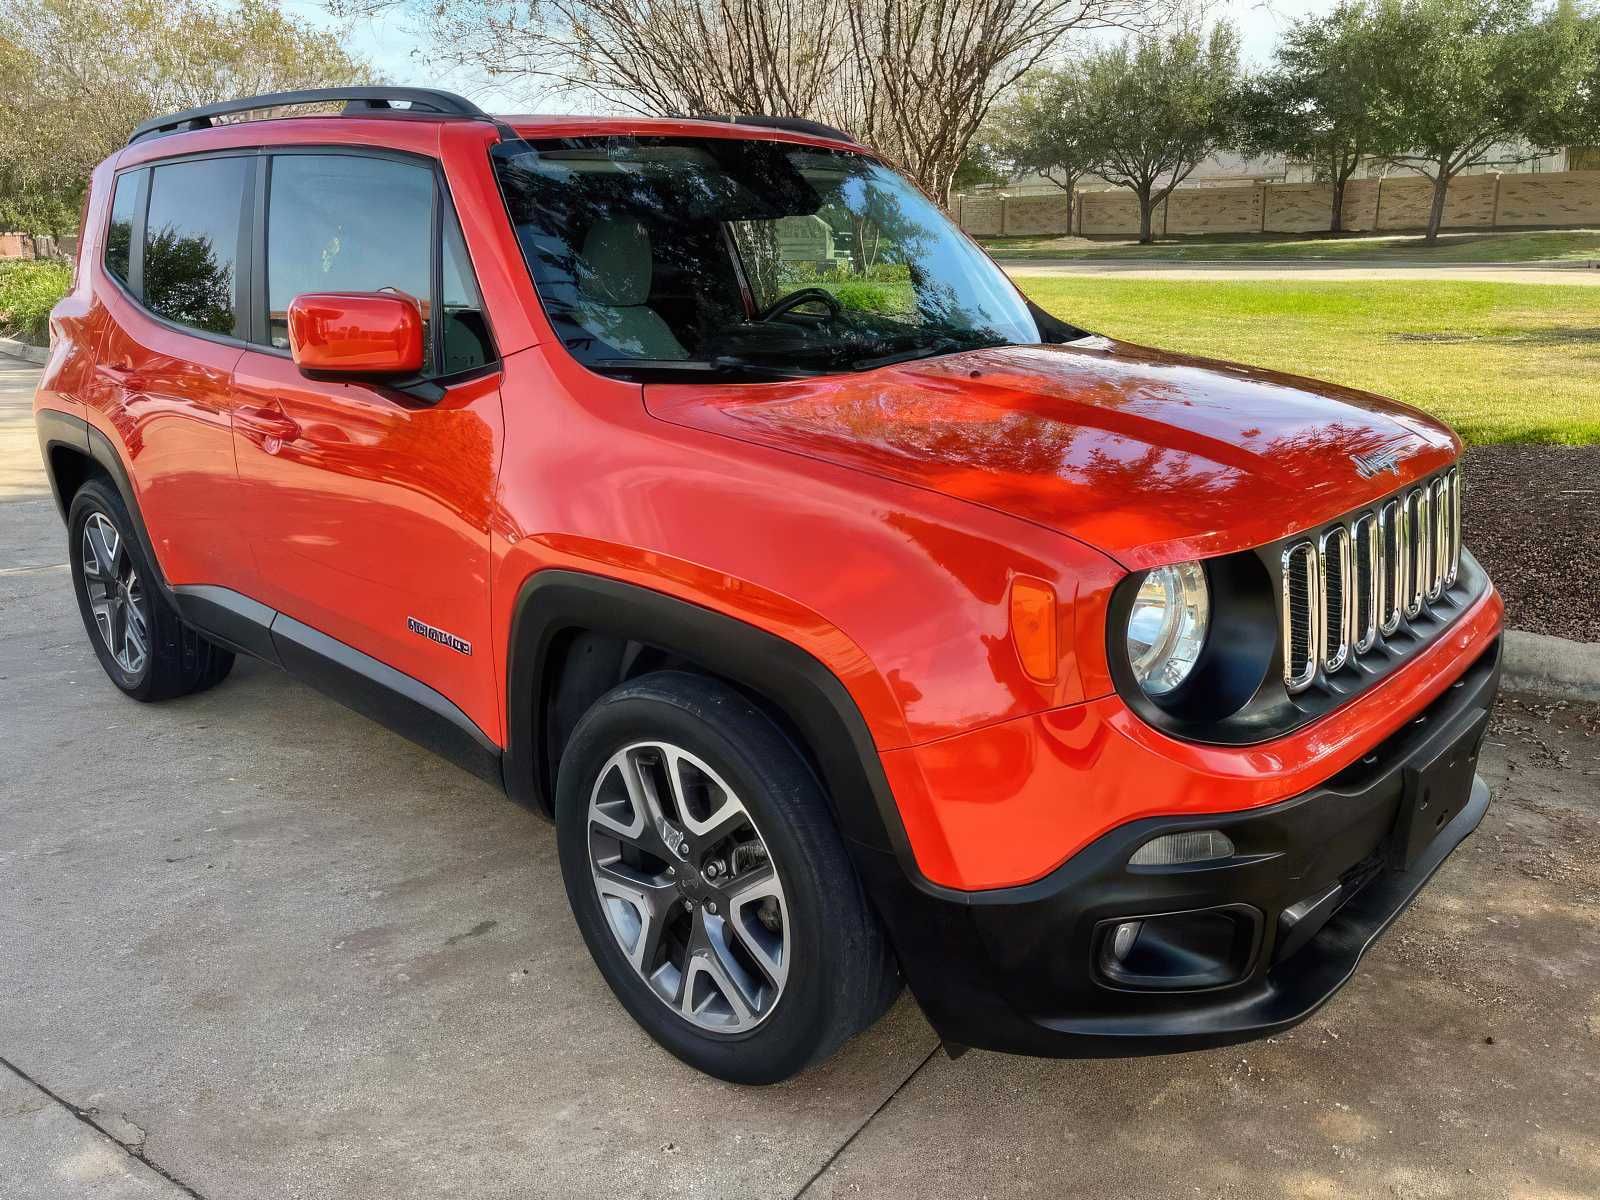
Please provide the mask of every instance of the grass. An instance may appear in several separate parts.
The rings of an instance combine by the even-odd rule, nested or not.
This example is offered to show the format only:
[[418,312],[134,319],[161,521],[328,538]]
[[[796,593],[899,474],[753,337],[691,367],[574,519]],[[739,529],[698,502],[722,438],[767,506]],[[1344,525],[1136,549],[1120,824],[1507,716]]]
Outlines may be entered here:
[[1089,239],[1077,237],[1015,237],[978,239],[997,259],[1144,259],[1170,261],[1220,260],[1239,261],[1326,260],[1341,263],[1374,262],[1409,262],[1463,264],[1495,262],[1578,263],[1600,261],[1600,229],[1565,229],[1504,232],[1446,232],[1432,248],[1418,235],[1201,235],[1167,238],[1147,246],[1128,239]]
[[1451,424],[1468,442],[1600,443],[1600,288],[1443,281],[1338,283],[1167,281],[1023,275],[1017,282],[1041,307],[1080,326],[1133,342],[1272,368],[1362,388],[1411,404]]

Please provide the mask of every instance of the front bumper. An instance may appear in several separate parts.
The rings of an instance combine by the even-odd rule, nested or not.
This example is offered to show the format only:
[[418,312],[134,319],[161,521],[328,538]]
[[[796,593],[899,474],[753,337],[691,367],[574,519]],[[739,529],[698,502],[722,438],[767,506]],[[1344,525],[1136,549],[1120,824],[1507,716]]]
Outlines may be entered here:
[[[1236,813],[1151,818],[1117,826],[1037,883],[955,897],[932,895],[908,882],[892,856],[858,851],[858,864],[890,930],[910,987],[946,1043],[1047,1056],[1119,1056],[1204,1048],[1270,1035],[1308,1017],[1350,977],[1365,950],[1407,906],[1448,855],[1476,828],[1489,803],[1488,787],[1471,771],[1499,682],[1499,640],[1434,702],[1360,760],[1314,789],[1281,803]],[[1107,931],[1119,918],[1222,908],[1253,915],[1254,933],[1241,955],[1239,976],[1225,985],[1179,991],[1115,987],[1099,968]],[[1162,833],[1221,828],[1237,846],[1234,857],[1218,863],[1159,869],[1126,866],[1135,849]],[[1453,816],[1428,839],[1407,839],[1412,807],[1407,797],[1422,767],[1455,748],[1467,756],[1442,800]]]

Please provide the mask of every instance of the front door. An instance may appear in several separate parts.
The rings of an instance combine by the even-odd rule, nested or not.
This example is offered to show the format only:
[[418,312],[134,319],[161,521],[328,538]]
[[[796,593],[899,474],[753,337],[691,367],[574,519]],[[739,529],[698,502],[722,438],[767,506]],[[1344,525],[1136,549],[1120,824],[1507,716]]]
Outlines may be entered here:
[[[494,738],[499,724],[489,620],[489,533],[502,435],[499,379],[472,273],[445,191],[433,165],[420,159],[360,153],[283,152],[266,160],[265,347],[247,350],[235,369],[235,449],[265,604],[441,693]],[[403,390],[381,384],[314,380],[303,376],[289,357],[285,313],[294,296],[315,291],[400,291],[423,301],[428,387]]]

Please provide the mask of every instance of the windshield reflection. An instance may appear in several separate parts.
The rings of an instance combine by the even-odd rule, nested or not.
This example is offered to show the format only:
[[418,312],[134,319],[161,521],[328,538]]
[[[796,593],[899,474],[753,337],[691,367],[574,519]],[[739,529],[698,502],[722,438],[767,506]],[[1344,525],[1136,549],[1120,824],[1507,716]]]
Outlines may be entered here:
[[938,354],[1047,340],[1029,306],[1000,270],[907,180],[865,155],[762,140],[592,137],[502,145],[495,150],[496,171],[538,292],[560,339],[581,362],[607,373],[677,377],[778,378],[861,370]]

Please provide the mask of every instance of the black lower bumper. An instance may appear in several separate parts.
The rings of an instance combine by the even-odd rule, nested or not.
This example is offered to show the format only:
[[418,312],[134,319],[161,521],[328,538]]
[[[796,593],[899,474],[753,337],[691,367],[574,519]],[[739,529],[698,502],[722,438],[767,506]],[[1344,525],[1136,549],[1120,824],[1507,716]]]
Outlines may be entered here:
[[[951,898],[931,896],[908,883],[891,856],[858,849],[858,862],[891,934],[909,985],[946,1043],[1039,1055],[1081,1057],[1161,1053],[1227,1044],[1272,1034],[1305,1019],[1350,977],[1365,950],[1406,907],[1451,852],[1476,828],[1489,803],[1488,787],[1472,771],[1499,681],[1498,642],[1432,705],[1356,763],[1311,792],[1271,806],[1237,813],[1140,820],[1107,833],[1036,884]],[[1225,912],[1242,933],[1228,981],[1214,986],[1127,986],[1105,969],[1107,937],[1120,921],[1161,913]],[[1129,867],[1129,859],[1140,846],[1163,833],[1221,829],[1235,846],[1231,858],[1181,867]]]

